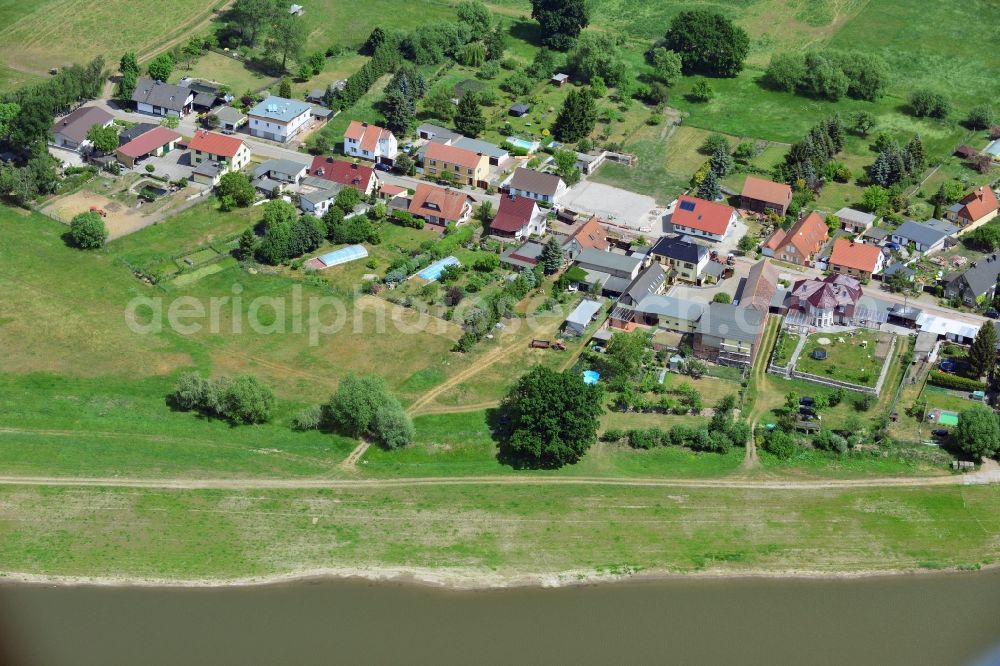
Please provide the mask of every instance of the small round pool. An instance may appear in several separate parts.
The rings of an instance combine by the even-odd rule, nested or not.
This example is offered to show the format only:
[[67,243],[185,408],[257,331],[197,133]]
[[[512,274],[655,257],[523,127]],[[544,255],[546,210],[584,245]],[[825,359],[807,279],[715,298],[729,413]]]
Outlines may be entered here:
[[600,374],[599,372],[592,370],[588,370],[583,372],[583,379],[585,384],[592,385],[597,384],[599,380]]

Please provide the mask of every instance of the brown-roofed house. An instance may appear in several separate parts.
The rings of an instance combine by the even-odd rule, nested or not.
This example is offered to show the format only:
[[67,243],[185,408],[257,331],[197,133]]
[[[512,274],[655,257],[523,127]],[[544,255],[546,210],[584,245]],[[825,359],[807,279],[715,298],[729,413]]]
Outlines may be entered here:
[[545,173],[525,168],[516,168],[508,184],[510,195],[527,197],[543,203],[555,204],[567,189],[565,182],[556,174]]
[[78,151],[90,144],[86,135],[93,126],[107,127],[113,123],[113,116],[102,108],[90,106],[78,108],[53,125],[52,129],[55,145],[71,150]]
[[766,313],[770,311],[771,303],[776,292],[779,277],[777,269],[770,263],[769,259],[764,258],[753,265],[743,286],[739,303],[740,307],[757,309],[761,312]]
[[970,225],[988,221],[997,216],[1000,205],[994,192],[987,186],[981,186],[966,196],[947,210],[945,215],[947,219],[960,227],[966,227]]
[[308,171],[310,175],[343,185],[352,187],[369,196],[379,183],[378,179],[372,167],[320,155],[316,155],[313,159]]
[[424,171],[427,176],[434,178],[443,178],[445,173],[451,174],[450,178],[452,182],[465,185],[486,187],[489,169],[489,158],[485,155],[442,143],[428,143],[424,158]]
[[532,235],[540,236],[544,235],[547,229],[546,217],[540,210],[535,201],[524,197],[502,196],[497,213],[490,225],[490,232],[494,235],[506,238],[522,239]]
[[884,266],[884,255],[880,247],[856,242],[839,237],[834,243],[830,261],[830,267],[833,272],[848,275],[863,280],[870,279],[872,275],[879,273]]
[[416,188],[408,209],[409,214],[420,217],[432,224],[445,225],[449,222],[459,224],[469,219],[472,211],[471,198],[463,192],[449,188],[444,188],[424,183],[419,183]]
[[599,222],[599,218],[593,216],[563,241],[563,249],[569,253],[571,258],[584,249],[588,248],[603,251],[607,251],[610,247],[607,233]]
[[779,215],[784,216],[792,199],[792,190],[789,185],[755,177],[748,175],[742,189],[740,206],[745,209],[761,213],[775,212]]
[[762,248],[762,255],[772,257],[784,262],[808,267],[813,265],[814,256],[829,239],[828,229],[825,221],[814,211],[797,222],[787,231],[776,229],[765,242]]
[[158,126],[117,149],[117,158],[122,164],[133,168],[138,161],[150,155],[159,156],[168,152],[174,148],[183,135],[164,127]]

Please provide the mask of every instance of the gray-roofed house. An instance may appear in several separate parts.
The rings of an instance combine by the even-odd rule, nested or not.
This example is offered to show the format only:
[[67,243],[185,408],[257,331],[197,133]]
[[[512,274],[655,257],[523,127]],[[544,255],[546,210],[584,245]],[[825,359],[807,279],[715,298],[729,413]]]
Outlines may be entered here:
[[575,263],[581,268],[589,272],[594,271],[629,280],[634,280],[637,276],[642,263],[640,258],[588,248],[583,248],[575,259]]
[[907,280],[912,282],[916,274],[914,270],[903,263],[899,262],[889,266],[883,270],[882,275],[884,282],[897,273],[901,273],[905,276]]
[[660,294],[646,296],[634,306],[634,321],[640,325],[655,326],[667,330],[683,333],[693,333],[696,329],[698,323],[707,307],[705,304]]
[[462,135],[449,129],[429,123],[423,123],[417,127],[416,132],[418,138],[429,141],[436,139],[442,142],[449,143],[461,137]]
[[315,88],[308,91],[305,97],[306,101],[313,104],[325,104],[326,90],[322,88]]
[[532,270],[540,261],[542,252],[544,247],[541,243],[530,241],[519,247],[515,248],[511,248],[503,252],[501,256],[501,264],[516,270]]
[[540,202],[551,204],[557,204],[560,197],[564,195],[567,190],[566,184],[558,175],[540,172],[535,170],[523,168],[516,168],[508,184],[509,193],[513,196],[524,196]]
[[622,294],[619,303],[626,305],[636,305],[646,296],[658,294],[662,291],[666,280],[666,274],[662,266],[655,262],[648,267],[642,270]]
[[759,350],[767,315],[755,308],[742,308],[731,304],[713,303],[708,305],[694,332],[693,345],[694,354],[700,358],[716,362],[722,365],[741,367],[748,367],[752,365]]
[[477,139],[462,136],[452,142],[450,145],[476,153],[486,155],[491,165],[498,166],[509,158],[509,152],[495,144]]
[[583,335],[586,328],[600,311],[602,307],[602,303],[594,300],[585,299],[573,310],[564,322],[565,330],[575,335]]
[[911,220],[906,221],[895,230],[891,232],[890,240],[907,248],[912,243],[916,250],[925,254],[930,254],[940,250],[945,247],[948,238],[952,237],[959,231],[958,227],[940,220],[932,219],[925,222],[918,222]]
[[291,160],[285,159],[272,159],[262,163],[255,168],[253,174],[255,178],[268,178],[278,181],[288,183],[298,184],[307,174],[308,165]]
[[248,117],[245,114],[231,106],[223,106],[215,111],[214,115],[218,118],[221,130],[236,131],[248,121]]
[[693,241],[689,236],[666,236],[659,239],[650,252],[653,259],[667,267],[677,279],[692,283],[700,283],[703,277],[704,272],[710,260],[708,248]]
[[866,240],[866,242],[873,242],[874,244],[878,244],[887,239],[889,234],[888,230],[876,227],[871,227],[862,234],[862,238]]
[[302,179],[299,194],[299,206],[304,212],[321,217],[330,209],[339,191],[345,186],[334,182],[312,176],[307,176]]
[[218,97],[215,93],[207,92],[197,92],[192,102],[194,109],[209,110],[215,106],[219,101]]
[[164,117],[182,117],[192,111],[195,96],[195,92],[189,88],[156,81],[148,78],[140,78],[137,82],[131,101],[136,104],[137,112]]
[[992,300],[995,295],[997,281],[1000,276],[1000,255],[993,253],[975,262],[965,271],[949,280],[945,286],[945,296],[950,299],[959,297],[967,306],[973,306],[982,302]]
[[119,147],[126,145],[140,136],[158,127],[159,125],[151,123],[139,123],[139,124],[126,128],[119,133]]
[[197,164],[192,171],[191,179],[196,182],[202,184],[212,186],[217,185],[224,172],[223,165],[218,162],[206,159]]
[[840,221],[841,228],[851,233],[862,233],[871,227],[875,222],[879,218],[875,215],[847,207],[846,207],[839,210],[834,214]]
[[69,150],[80,151],[86,149],[90,144],[87,135],[91,128],[95,126],[106,127],[111,125],[114,117],[104,109],[92,106],[88,107],[83,106],[78,108],[54,124],[52,131],[55,145]]
[[257,137],[284,143],[289,141],[302,131],[311,118],[311,105],[303,101],[293,100],[272,95],[253,107],[248,114],[250,120],[249,127],[251,135]]

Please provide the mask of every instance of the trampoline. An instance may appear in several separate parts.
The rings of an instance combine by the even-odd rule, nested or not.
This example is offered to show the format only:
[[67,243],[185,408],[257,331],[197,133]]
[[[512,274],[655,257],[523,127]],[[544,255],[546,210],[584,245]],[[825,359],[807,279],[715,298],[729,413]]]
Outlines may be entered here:
[[459,266],[461,265],[458,259],[454,256],[448,256],[433,263],[418,273],[417,276],[429,282],[438,280],[446,267],[454,265]]
[[958,424],[959,419],[957,413],[953,412],[945,411],[941,411],[938,419],[938,423],[942,425],[954,426]]

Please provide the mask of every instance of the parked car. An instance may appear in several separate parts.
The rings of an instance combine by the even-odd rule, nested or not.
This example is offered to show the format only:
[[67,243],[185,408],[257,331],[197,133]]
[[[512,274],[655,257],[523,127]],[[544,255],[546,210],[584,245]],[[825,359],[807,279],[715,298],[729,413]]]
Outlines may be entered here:
[[605,347],[598,345],[594,344],[591,348],[592,352],[599,353],[603,354],[607,351]]
[[377,163],[374,165],[374,169],[379,171],[386,172],[390,172],[393,168],[389,165],[384,163]]
[[800,398],[799,403],[800,405],[809,406],[811,407],[815,402],[814,398],[808,396]]
[[812,407],[808,406],[800,405],[799,410],[800,414],[803,415],[816,416],[816,412]]
[[935,437],[943,438],[949,436],[949,432],[947,429],[939,428],[931,430],[931,434]]
[[985,317],[992,319],[996,319],[1000,318],[1000,313],[996,310],[990,309],[992,310],[987,310],[984,314]]
[[884,248],[895,251],[899,251],[902,249],[900,245],[894,242],[887,242],[884,244]]

